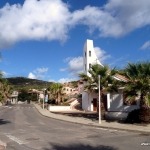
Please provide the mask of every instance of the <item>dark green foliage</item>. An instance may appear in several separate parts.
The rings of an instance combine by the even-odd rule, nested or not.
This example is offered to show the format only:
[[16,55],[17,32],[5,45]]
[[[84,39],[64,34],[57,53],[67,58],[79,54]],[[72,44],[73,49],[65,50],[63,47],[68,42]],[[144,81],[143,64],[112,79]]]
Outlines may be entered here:
[[150,108],[148,107],[143,107],[139,109],[136,109],[132,111],[129,113],[125,122],[128,123],[150,123]]
[[27,89],[39,89],[48,88],[52,83],[53,82],[49,82],[35,79],[31,79],[23,77],[14,77],[10,78],[7,78],[7,79],[9,83],[9,84],[13,86],[14,90]]
[[21,90],[18,96],[18,100],[23,102],[27,100],[27,101],[31,100],[31,95],[27,92],[29,91],[22,89],[24,90]]
[[141,122],[139,117],[140,111],[140,109],[136,109],[130,112],[129,113],[126,120],[124,121],[127,123],[140,123]]
[[55,99],[49,99],[47,103],[50,104],[56,104],[56,103]]
[[150,62],[139,62],[135,64],[133,63],[129,63],[122,73],[128,80],[127,82],[123,83],[124,88],[125,86],[125,91],[129,98],[130,97],[134,97],[138,95],[140,96],[140,106],[144,105],[148,105],[148,100],[146,98],[148,97],[150,90]]

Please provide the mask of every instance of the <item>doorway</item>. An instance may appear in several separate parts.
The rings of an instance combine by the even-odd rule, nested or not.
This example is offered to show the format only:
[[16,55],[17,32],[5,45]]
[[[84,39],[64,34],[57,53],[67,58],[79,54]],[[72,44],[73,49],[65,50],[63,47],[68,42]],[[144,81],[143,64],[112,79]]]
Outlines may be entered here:
[[93,98],[93,111],[97,111],[97,98]]

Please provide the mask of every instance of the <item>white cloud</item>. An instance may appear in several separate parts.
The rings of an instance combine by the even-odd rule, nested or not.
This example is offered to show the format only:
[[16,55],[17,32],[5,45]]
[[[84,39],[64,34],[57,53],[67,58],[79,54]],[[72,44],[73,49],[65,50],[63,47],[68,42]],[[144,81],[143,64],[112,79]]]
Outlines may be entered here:
[[[83,57],[79,56],[80,57],[69,57],[65,59],[66,64],[67,62],[67,67],[65,68],[61,68],[60,71],[67,71],[71,74],[68,74],[72,77],[75,76],[73,77],[77,77],[79,73],[81,73],[83,69]],[[66,80],[69,79],[71,78],[66,78]],[[62,80],[64,80],[63,78]]]
[[94,47],[95,52],[98,58],[101,63],[104,63],[105,60],[111,57],[111,56],[106,53],[107,52],[103,50],[99,47]]
[[68,70],[72,72],[79,73],[83,68],[83,57],[79,56],[80,57],[75,57],[70,60],[69,59],[68,66]]
[[150,41],[145,42],[143,45],[142,45],[140,49],[142,50],[149,49],[150,49]]
[[90,30],[88,31],[99,31],[97,32],[100,36],[107,37],[117,37],[122,36],[134,30],[145,26],[150,24],[150,0],[139,0],[133,1],[129,0],[123,1],[125,0],[109,0],[105,6],[99,7],[88,6],[83,9],[78,10],[71,12],[67,4],[66,4],[61,0],[25,0],[23,5],[18,4],[10,5],[8,3],[0,9],[0,42],[1,40],[0,47],[1,49],[11,45],[22,40],[39,40],[43,39],[50,40],[56,40],[63,41],[67,39],[68,35],[69,29],[78,25],[78,24],[87,26]]
[[[81,56],[77,56],[79,57],[69,57],[65,59],[65,61],[67,64],[68,65],[67,68],[61,68],[60,71],[69,71],[71,74],[72,75],[78,76],[79,73],[83,72],[83,57]],[[97,56],[101,63],[104,63],[106,59],[110,58],[111,56],[106,53],[107,52],[103,50],[99,47],[94,47],[95,52]]]
[[109,37],[117,37],[122,36],[138,28],[140,28],[150,24],[150,1],[148,0],[139,0],[133,1],[129,0],[123,1],[125,0],[109,0],[107,4],[100,8],[101,7],[94,7],[88,6],[84,8],[86,9],[80,10],[76,10],[72,15],[72,24],[83,24],[89,26],[91,30],[98,30],[100,36]]
[[61,68],[60,71],[63,72],[68,70],[68,68]]
[[34,70],[28,74],[28,78],[35,79],[44,79],[45,75],[48,70],[48,68],[43,68],[45,67],[41,68],[38,68]]
[[37,40],[41,39],[54,40],[59,40],[63,41],[67,38],[68,26],[68,25],[70,14],[68,10],[68,6],[60,0],[39,0],[41,1],[35,0],[25,0],[23,5],[18,4],[10,5],[7,3],[4,7],[0,9],[0,42],[1,40],[0,48],[4,47],[9,46],[14,43],[23,40]]
[[43,68],[45,67],[41,68],[38,68],[33,72],[38,73],[44,73],[48,71],[48,68]]
[[3,71],[1,71],[2,75],[5,77],[7,77],[11,75],[10,73]]
[[33,79],[37,79],[36,75],[31,72],[28,74],[28,78]]
[[72,81],[75,81],[77,79],[73,78],[62,78],[57,81],[60,83],[64,83]]

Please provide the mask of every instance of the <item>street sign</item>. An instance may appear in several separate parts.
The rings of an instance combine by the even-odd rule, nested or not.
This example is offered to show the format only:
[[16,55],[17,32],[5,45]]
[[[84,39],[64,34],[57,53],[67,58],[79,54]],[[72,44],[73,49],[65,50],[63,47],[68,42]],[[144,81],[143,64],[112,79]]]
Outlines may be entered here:
[[48,102],[48,95],[49,94],[45,95],[45,102]]

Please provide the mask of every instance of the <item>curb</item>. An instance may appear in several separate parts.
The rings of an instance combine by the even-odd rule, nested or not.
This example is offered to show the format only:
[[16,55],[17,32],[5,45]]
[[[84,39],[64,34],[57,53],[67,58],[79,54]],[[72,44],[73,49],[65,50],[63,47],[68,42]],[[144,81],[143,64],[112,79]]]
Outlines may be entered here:
[[[104,129],[113,130],[123,131],[132,132],[139,133],[147,135],[150,135],[150,130],[149,132],[140,130],[130,129],[121,128],[117,127],[119,128],[115,127],[105,126],[97,124],[98,125],[90,123],[89,124],[87,123],[75,122],[71,120],[67,120],[59,118],[56,118],[49,116],[44,115],[36,106],[37,105],[33,104],[39,113],[43,116],[57,120],[68,122],[76,124],[84,125],[87,126],[100,128]],[[57,115],[56,113],[55,115]]]

